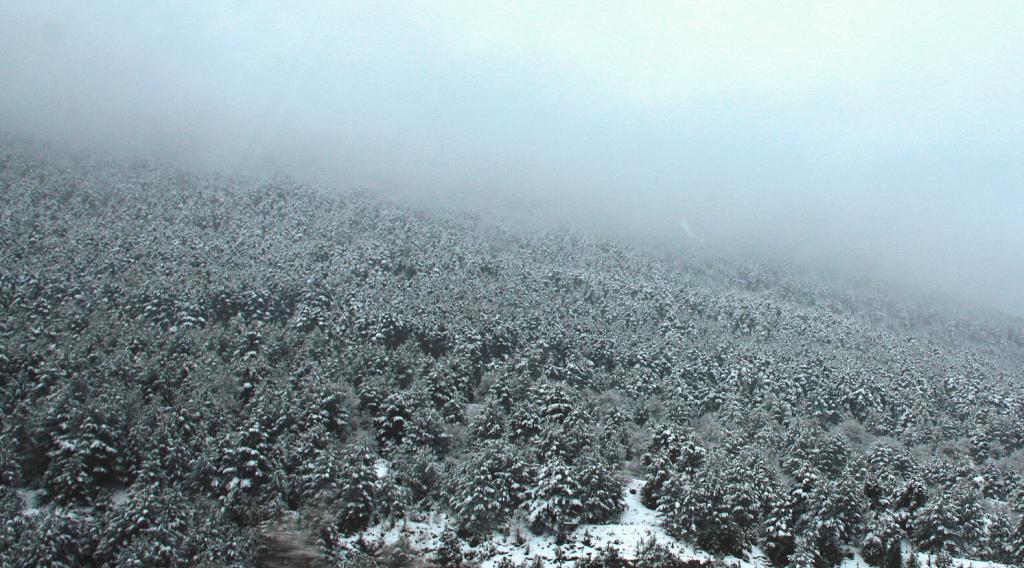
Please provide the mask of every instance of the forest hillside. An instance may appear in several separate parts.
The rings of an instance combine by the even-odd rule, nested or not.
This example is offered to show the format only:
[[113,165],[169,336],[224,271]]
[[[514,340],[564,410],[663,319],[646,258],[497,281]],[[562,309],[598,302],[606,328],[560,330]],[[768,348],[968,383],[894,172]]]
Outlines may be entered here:
[[[718,563],[829,567],[853,558],[877,566],[898,566],[918,550],[940,565],[958,559],[1024,564],[1024,319],[923,299],[883,284],[777,261],[716,254],[568,228],[526,229],[497,215],[416,206],[366,193],[311,188],[282,179],[257,180],[188,172],[148,161],[128,163],[7,140],[0,146],[0,566],[272,566],[473,565],[680,566]],[[649,521],[636,546],[625,531]]]

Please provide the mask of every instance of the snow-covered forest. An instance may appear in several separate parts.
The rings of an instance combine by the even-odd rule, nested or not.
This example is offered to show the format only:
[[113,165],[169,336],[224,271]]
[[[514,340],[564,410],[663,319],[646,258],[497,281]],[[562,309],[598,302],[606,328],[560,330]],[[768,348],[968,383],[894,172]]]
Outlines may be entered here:
[[246,179],[187,172],[151,162],[126,163],[6,139],[0,153],[0,560],[3,566],[650,566],[753,565],[799,566],[1024,563],[1024,320],[930,301],[876,283],[767,260],[712,255],[573,229],[527,230],[494,214],[429,210],[362,192],[309,188],[283,179]]

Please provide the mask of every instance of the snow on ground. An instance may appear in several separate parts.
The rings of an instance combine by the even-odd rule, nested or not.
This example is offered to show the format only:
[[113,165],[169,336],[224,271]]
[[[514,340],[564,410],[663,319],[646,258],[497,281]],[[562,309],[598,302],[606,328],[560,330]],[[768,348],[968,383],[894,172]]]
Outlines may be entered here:
[[[1005,564],[976,560],[972,560],[953,557],[953,566],[960,568],[1009,568]],[[935,560],[935,555],[918,552],[917,557],[919,566],[934,566]],[[908,560],[911,553],[910,544],[904,541],[902,548],[904,563]],[[844,566],[856,566],[865,567],[870,566],[857,555],[858,564],[844,564]]]
[[[711,556],[671,537],[662,529],[656,512],[646,508],[640,503],[639,493],[643,480],[633,479],[626,484],[625,493],[626,509],[618,523],[603,525],[582,525],[573,532],[567,544],[561,547],[556,544],[554,536],[534,534],[522,524],[514,525],[501,533],[496,533],[475,547],[464,546],[464,552],[481,561],[483,568],[493,567],[503,559],[522,562],[538,557],[549,562],[557,558],[561,552],[564,566],[573,566],[574,561],[598,554],[610,544],[616,548],[624,558],[634,558],[642,543],[652,539],[684,558],[707,559]],[[346,540],[352,545],[360,538],[370,542],[381,542],[391,545],[405,537],[412,548],[425,556],[430,556],[439,545],[444,528],[455,525],[445,514],[435,513],[422,518],[398,522],[393,526],[375,526]]]
[[111,497],[111,502],[115,505],[120,505],[126,502],[129,498],[129,494],[126,487],[118,487],[112,492]]
[[634,558],[644,542],[653,539],[683,558],[707,559],[712,557],[671,537],[662,529],[656,512],[646,508],[640,503],[639,492],[643,484],[641,480],[633,479],[626,485],[625,496],[626,508],[618,523],[602,525],[582,525],[575,530],[568,543],[560,548],[555,542],[555,538],[549,535],[541,536],[535,535],[524,527],[517,527],[512,531],[523,536],[521,545],[514,536],[502,535],[493,537],[479,548],[487,560],[481,563],[484,568],[495,566],[505,557],[518,563],[538,557],[548,561],[556,560],[560,551],[566,567],[573,565],[574,561],[597,555],[609,545],[614,546],[623,558]]
[[375,476],[379,479],[384,479],[388,474],[390,470],[390,464],[386,461],[382,459],[378,459],[374,464],[374,470]]
[[39,497],[43,490],[36,490],[18,489],[17,492],[23,502],[22,514],[27,515],[34,515],[40,513],[39,501]]
[[[602,525],[582,525],[575,530],[566,544],[559,547],[551,535],[534,535],[524,524],[515,524],[503,532],[494,534],[474,548],[463,542],[463,550],[467,557],[481,562],[482,568],[494,568],[503,558],[522,564],[539,557],[549,566],[561,554],[560,566],[571,567],[578,560],[597,555],[609,545],[615,546],[623,558],[634,559],[643,543],[653,539],[683,559],[710,560],[713,556],[671,536],[662,529],[658,513],[641,505],[640,492],[644,481],[633,479],[626,483],[624,496],[626,509],[617,523]],[[443,531],[449,526],[454,528],[455,522],[443,513],[430,513],[419,518],[396,522],[393,526],[372,526],[361,534],[347,538],[346,542],[351,545],[361,538],[366,541],[394,545],[405,537],[411,549],[428,558],[438,549]],[[726,566],[741,568],[767,568],[771,565],[759,547],[753,547],[745,559],[731,557],[721,558]],[[966,568],[1006,568],[1001,564],[953,558],[954,565]],[[853,558],[842,561],[841,568],[863,568],[869,566],[858,554],[853,553]],[[919,565],[927,567],[930,556],[921,552]],[[385,464],[378,463],[378,475],[382,475]],[[908,547],[904,552],[904,560],[910,555]]]

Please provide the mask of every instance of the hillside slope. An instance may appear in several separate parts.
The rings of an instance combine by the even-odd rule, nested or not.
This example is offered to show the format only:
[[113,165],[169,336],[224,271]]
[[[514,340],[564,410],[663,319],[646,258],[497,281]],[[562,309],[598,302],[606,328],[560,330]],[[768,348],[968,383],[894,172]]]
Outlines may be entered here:
[[[484,561],[495,535],[537,535],[559,544],[578,538],[577,526],[623,525],[628,483],[639,479],[638,501],[675,542],[706,557],[747,556],[754,547],[776,565],[837,565],[853,547],[874,565],[899,556],[902,547],[994,562],[1024,562],[1024,320],[921,301],[882,286],[782,264],[695,253],[565,229],[535,232],[480,213],[432,212],[358,192],[318,190],[279,180],[260,181],[198,175],[146,162],[125,164],[7,141],[0,150],[0,562],[18,565],[253,565],[292,545],[274,540],[285,533],[322,565],[372,564],[410,554],[406,541],[382,545],[370,533],[431,519],[444,519],[442,546],[426,562]],[[652,550],[646,562],[664,565],[670,548]]]

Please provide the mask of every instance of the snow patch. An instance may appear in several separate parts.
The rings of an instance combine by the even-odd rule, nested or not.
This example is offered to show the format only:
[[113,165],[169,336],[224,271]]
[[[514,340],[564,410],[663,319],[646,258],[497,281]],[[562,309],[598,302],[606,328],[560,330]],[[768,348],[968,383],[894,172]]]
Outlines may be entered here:
[[386,478],[389,473],[390,469],[390,465],[386,460],[378,459],[374,464],[374,471],[375,475],[378,479],[382,479]]
[[37,514],[40,512],[39,500],[42,490],[32,490],[20,489],[16,492],[23,501],[22,514],[30,516]]
[[[716,557],[670,535],[661,527],[659,514],[640,503],[640,491],[644,484],[643,480],[634,478],[625,483],[624,494],[626,508],[618,522],[603,525],[585,524],[578,527],[569,537],[564,545],[558,546],[553,535],[536,535],[524,524],[513,524],[504,531],[493,534],[474,548],[463,541],[462,549],[467,558],[479,562],[480,568],[494,568],[504,559],[523,564],[538,557],[548,564],[560,558],[559,566],[573,567],[577,561],[598,555],[610,545],[616,548],[624,559],[635,559],[645,543],[651,540],[670,550],[682,560],[711,560]],[[358,539],[393,546],[404,538],[412,549],[425,557],[431,557],[439,547],[445,529],[456,524],[446,513],[424,513],[391,524],[372,526],[362,533],[345,538],[341,543],[354,548]],[[772,565],[762,550],[755,545],[743,559],[732,557],[719,558],[725,566],[740,568],[768,568]],[[954,564],[969,568],[1007,568],[1002,564],[954,558]],[[863,568],[870,566],[854,551],[851,557],[841,563],[842,568]],[[379,478],[388,474],[388,463],[380,459],[374,466]],[[919,553],[919,565],[926,567],[933,556]],[[909,557],[909,550],[905,550],[904,561]]]
[[111,502],[115,505],[120,505],[126,502],[129,498],[129,494],[127,488],[119,487],[113,491],[111,495]]

